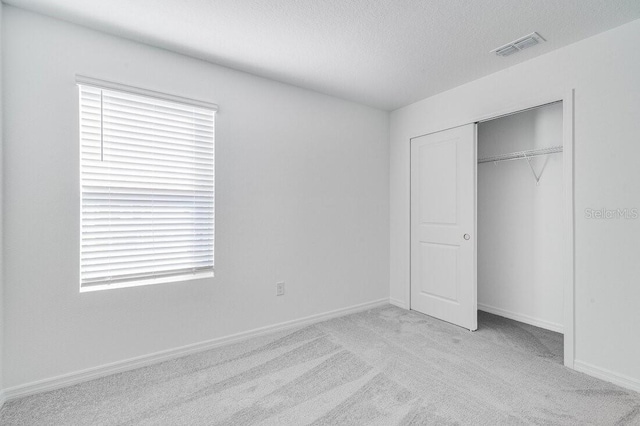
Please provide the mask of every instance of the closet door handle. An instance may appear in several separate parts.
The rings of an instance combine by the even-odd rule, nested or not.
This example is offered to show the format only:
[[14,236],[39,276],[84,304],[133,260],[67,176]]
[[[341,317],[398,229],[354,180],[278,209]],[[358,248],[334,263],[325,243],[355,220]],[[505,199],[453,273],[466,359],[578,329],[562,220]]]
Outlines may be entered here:
[[463,240],[468,240],[470,239],[470,235],[468,234],[464,234],[463,238],[465,239]]

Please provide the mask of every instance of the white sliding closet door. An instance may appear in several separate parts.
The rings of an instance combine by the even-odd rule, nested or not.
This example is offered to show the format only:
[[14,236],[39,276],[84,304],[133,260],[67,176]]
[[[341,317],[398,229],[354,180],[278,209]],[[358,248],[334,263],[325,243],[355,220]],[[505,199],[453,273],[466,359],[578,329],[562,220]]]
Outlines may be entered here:
[[412,139],[411,144],[411,309],[415,310],[471,330],[477,330],[476,215],[475,199],[476,187],[476,124],[469,124],[464,126]]

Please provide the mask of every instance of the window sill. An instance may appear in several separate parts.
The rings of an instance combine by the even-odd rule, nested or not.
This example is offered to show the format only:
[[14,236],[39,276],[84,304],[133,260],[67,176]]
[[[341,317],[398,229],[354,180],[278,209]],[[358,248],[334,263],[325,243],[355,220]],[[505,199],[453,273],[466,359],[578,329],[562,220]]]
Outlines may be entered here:
[[176,276],[159,278],[153,278],[141,280],[111,284],[94,285],[92,286],[80,287],[80,293],[93,292],[97,291],[136,287],[168,283],[192,281],[206,278],[210,278],[215,276],[214,271],[207,271],[194,274]]

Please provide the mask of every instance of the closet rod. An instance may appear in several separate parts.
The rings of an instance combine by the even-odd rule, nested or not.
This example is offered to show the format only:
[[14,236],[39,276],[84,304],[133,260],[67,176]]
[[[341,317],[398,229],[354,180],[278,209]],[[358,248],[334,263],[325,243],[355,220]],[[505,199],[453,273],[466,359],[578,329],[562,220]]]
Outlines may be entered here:
[[561,145],[553,147],[538,149],[522,151],[481,158],[478,161],[478,163],[495,162],[508,161],[522,159],[529,159],[536,156],[545,155],[562,152],[563,148]]

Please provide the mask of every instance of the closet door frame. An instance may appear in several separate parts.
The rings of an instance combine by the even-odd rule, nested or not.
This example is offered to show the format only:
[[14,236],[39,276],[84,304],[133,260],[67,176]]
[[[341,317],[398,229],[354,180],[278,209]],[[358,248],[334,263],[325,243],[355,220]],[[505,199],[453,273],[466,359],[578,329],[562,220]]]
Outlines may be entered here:
[[[575,318],[574,314],[575,300],[575,218],[574,193],[574,88],[560,95],[548,95],[515,103],[501,110],[489,112],[472,120],[454,125],[443,126],[436,131],[442,131],[468,124],[490,120],[561,101],[563,114],[563,223],[564,252],[563,279],[563,321],[564,343],[564,365],[574,370],[575,352]],[[411,297],[411,283],[409,279],[409,287],[407,293]],[[477,186],[476,188],[476,217],[477,221]],[[417,135],[409,140],[419,137],[424,135]],[[477,158],[477,145],[474,153]],[[411,233],[408,240],[411,241]]]

